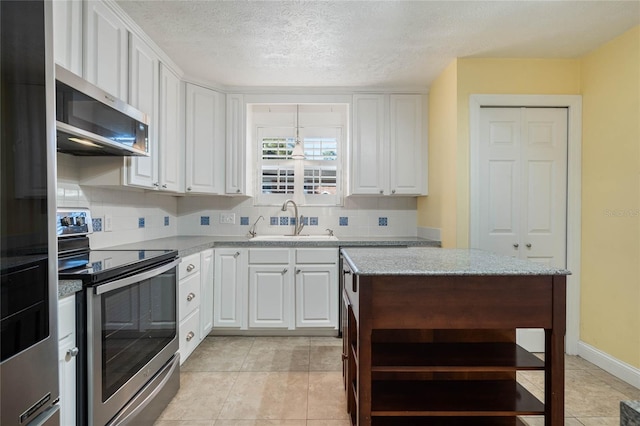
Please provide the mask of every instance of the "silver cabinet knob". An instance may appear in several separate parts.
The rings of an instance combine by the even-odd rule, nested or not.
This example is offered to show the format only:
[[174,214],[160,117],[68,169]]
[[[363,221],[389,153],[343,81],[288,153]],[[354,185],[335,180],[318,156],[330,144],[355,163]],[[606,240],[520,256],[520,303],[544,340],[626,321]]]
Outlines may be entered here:
[[237,258],[240,254],[240,252],[236,252],[233,256],[235,258]]
[[186,341],[189,342],[192,340],[195,335],[195,333],[191,331],[187,333],[186,337]]
[[194,270],[195,269],[195,265],[191,264],[189,264],[186,269],[188,273],[189,272],[190,272]]
[[382,194],[385,192],[381,189],[380,191],[379,189],[379,193]]
[[160,183],[159,185],[159,182],[154,182],[153,185],[155,187],[159,187]]
[[396,192],[396,191],[394,188],[391,192],[393,193],[391,194],[395,194]]
[[513,247],[517,249],[519,246],[519,245],[520,244],[516,243],[512,245],[514,246]]
[[238,189],[237,188],[236,193],[240,193],[241,191],[242,190]]
[[167,189],[165,188],[167,188],[167,184],[163,184],[162,187],[163,188]]
[[300,274],[301,272],[300,268],[299,270],[298,268],[296,271],[296,274]]
[[66,352],[66,356],[67,360],[70,358],[78,356],[79,350],[77,347],[75,347],[70,349]]
[[195,300],[196,295],[192,292],[187,295],[187,301],[189,301],[189,302],[193,300],[194,298]]
[[187,187],[187,191],[192,191],[192,187]]
[[526,244],[527,249],[528,248],[531,248],[533,246],[531,245],[533,244],[530,243]]
[[283,275],[287,273],[288,272],[288,268],[284,268],[281,273]]

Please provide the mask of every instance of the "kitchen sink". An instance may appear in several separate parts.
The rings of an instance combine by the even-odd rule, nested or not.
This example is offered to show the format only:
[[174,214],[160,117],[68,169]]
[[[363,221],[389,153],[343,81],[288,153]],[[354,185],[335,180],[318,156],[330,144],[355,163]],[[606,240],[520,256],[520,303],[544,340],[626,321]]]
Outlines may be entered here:
[[262,235],[251,238],[250,241],[338,241],[338,238],[336,236],[328,235]]

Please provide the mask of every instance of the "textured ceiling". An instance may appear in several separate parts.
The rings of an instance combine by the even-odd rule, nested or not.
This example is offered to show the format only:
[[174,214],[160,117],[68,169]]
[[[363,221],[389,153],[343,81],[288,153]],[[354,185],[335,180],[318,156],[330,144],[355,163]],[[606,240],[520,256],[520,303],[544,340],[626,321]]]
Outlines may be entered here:
[[425,88],[456,57],[505,57],[576,58],[640,23],[640,0],[620,1],[279,1],[117,0],[118,4],[183,70],[188,78],[226,86],[279,86]]

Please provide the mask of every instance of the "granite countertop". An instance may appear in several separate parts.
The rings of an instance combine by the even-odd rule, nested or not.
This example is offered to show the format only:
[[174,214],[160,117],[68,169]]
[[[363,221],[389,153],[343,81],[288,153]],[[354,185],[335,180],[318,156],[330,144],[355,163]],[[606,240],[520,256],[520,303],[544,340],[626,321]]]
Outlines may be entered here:
[[[337,240],[331,241],[252,241],[248,238],[243,236],[176,236],[108,247],[104,247],[100,249],[135,250],[177,250],[180,257],[188,256],[210,248],[219,247],[343,247],[395,247],[399,246],[408,247],[439,247],[441,242],[417,237],[341,237]],[[82,281],[60,280],[58,286],[58,295],[61,299],[82,289]]]
[[181,258],[214,247],[337,247],[376,247],[380,246],[425,247],[439,247],[441,242],[417,237],[338,237],[338,240],[326,241],[252,241],[244,236],[176,236],[115,246],[107,249],[135,250],[148,249],[177,249]]
[[434,276],[451,275],[570,275],[569,271],[563,269],[551,267],[532,262],[473,249],[447,249],[422,247],[424,248],[380,248],[375,250],[359,248],[342,248],[342,253],[356,275],[430,275]]

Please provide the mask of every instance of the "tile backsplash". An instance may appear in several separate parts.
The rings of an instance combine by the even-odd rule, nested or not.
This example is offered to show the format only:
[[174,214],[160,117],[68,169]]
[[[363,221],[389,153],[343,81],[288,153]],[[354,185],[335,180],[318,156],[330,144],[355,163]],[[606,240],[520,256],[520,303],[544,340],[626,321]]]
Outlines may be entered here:
[[[82,158],[58,153],[58,178],[57,201],[59,207],[86,207],[91,209],[95,231],[91,237],[91,247],[98,248],[178,235],[205,235],[244,236],[260,215],[266,219],[258,221],[256,228],[258,235],[288,234],[292,232],[297,219],[293,217],[293,208],[283,213],[280,206],[254,206],[252,198],[238,197],[173,196],[155,192],[119,187],[95,187],[81,185],[77,165]],[[414,236],[418,235],[417,222],[417,200],[411,197],[347,197],[343,206],[331,207],[299,206],[299,214],[303,215],[304,234],[325,234],[327,229],[332,229],[336,236],[373,236]]]
[[[327,228],[332,229],[337,236],[417,236],[416,198],[407,197],[350,197],[345,199],[344,206],[336,207],[299,206],[299,214],[303,215],[304,228],[302,234],[325,234]],[[282,212],[280,206],[253,206],[253,199],[226,197],[183,197],[178,200],[178,234],[183,235],[246,235],[251,225],[262,215],[265,219],[258,221],[256,228],[258,235],[267,235],[291,233],[296,220],[292,216],[293,210]],[[223,223],[220,216],[232,213],[241,218],[239,223]],[[201,227],[201,220],[203,216],[210,218],[209,226]]]

